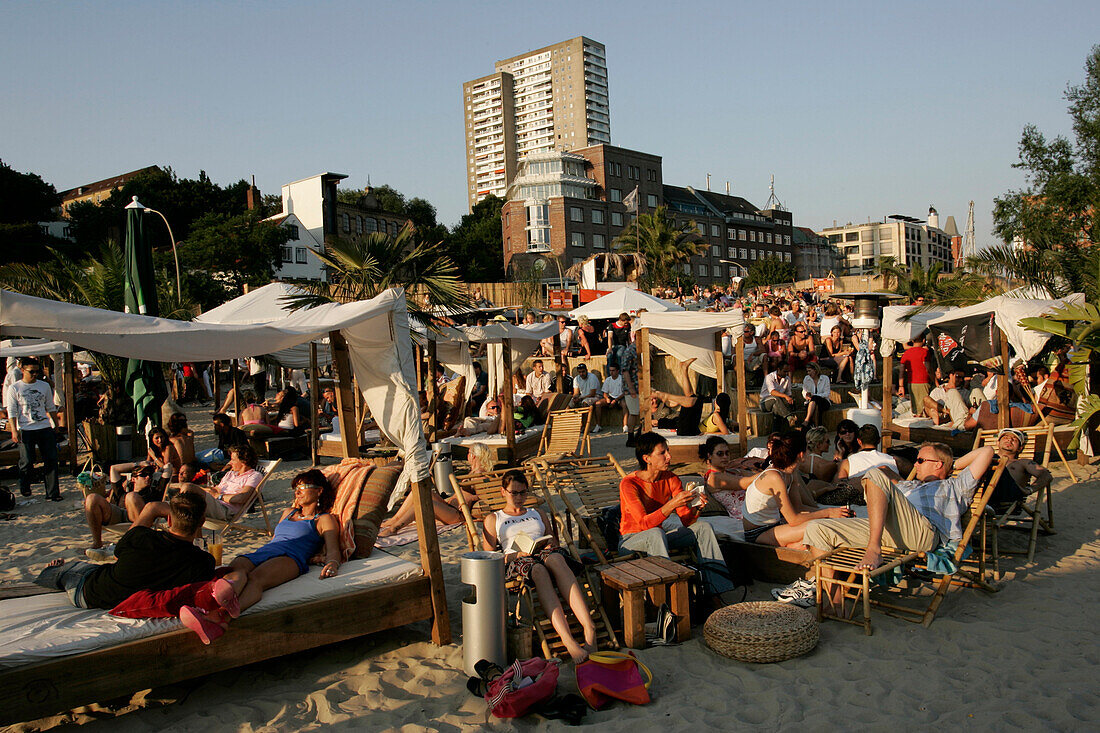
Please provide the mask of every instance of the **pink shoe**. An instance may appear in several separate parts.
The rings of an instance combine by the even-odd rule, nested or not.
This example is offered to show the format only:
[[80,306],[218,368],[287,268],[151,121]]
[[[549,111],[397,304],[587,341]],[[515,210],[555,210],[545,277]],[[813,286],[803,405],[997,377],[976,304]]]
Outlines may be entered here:
[[212,593],[215,600],[219,605],[223,609],[228,613],[231,618],[238,618],[241,613],[239,602],[237,595],[231,584],[222,577],[214,582],[212,589]]
[[180,611],[179,617],[184,626],[196,633],[205,645],[209,645],[213,641],[225,633],[225,628],[207,619],[201,610],[192,606],[184,606]]

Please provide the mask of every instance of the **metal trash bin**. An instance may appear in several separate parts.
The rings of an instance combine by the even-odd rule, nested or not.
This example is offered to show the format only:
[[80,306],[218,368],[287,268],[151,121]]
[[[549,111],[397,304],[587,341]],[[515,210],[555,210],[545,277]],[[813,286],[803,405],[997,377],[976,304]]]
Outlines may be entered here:
[[449,496],[454,490],[449,478],[454,474],[450,443],[437,442],[432,444],[433,459],[432,470],[434,484],[437,492],[444,496]]
[[477,551],[463,554],[460,559],[460,580],[471,587],[462,602],[463,648],[464,669],[469,676],[477,676],[473,666],[482,658],[491,661],[504,668],[507,663],[506,632],[506,607],[507,599],[504,580],[505,569],[503,552]]

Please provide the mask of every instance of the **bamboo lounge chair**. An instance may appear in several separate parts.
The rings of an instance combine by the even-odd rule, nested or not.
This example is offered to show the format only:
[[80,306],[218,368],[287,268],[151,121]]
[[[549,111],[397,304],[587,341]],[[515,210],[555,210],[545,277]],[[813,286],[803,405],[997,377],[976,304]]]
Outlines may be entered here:
[[[482,474],[465,476],[460,479],[452,475],[451,480],[464,517],[469,545],[472,551],[484,549],[477,523],[490,513],[504,507],[504,501],[500,493],[501,479],[511,468]],[[518,597],[517,616],[521,605],[526,605],[526,615],[531,621],[545,657],[569,660],[569,655],[547,616],[543,611],[532,585],[518,582],[510,582],[505,588]],[[587,568],[576,578],[584,594],[597,629],[597,647],[604,649],[619,649],[619,642],[597,594],[598,583]],[[545,511],[557,527],[561,544],[579,564],[583,562],[581,556],[568,534],[564,532],[561,520],[546,496],[540,497],[533,489],[525,502],[525,506],[537,506]],[[583,638],[581,625],[572,614],[567,603],[563,603],[562,607],[575,638]],[[466,501],[462,490],[475,494],[478,498],[472,508]],[[532,490],[536,485],[528,472],[528,482]]]
[[[856,570],[866,548],[841,548],[817,560],[813,565],[817,586],[817,614],[819,620],[829,618],[863,626],[866,635],[872,635],[871,608],[876,607],[886,614],[926,626],[931,624],[951,585],[955,584],[978,588],[993,593],[1000,589],[984,581],[984,552],[979,556],[977,573],[964,566],[964,557],[1004,467],[1000,465],[978,485],[967,516],[963,535],[952,557],[956,572],[940,574],[933,582],[934,590],[930,596],[913,594],[912,601],[904,605],[893,599],[889,602],[876,598],[870,583],[908,565],[927,571],[927,553],[901,550],[883,546],[882,563],[873,570]],[[827,611],[826,599],[836,587],[844,590],[839,613]],[[832,569],[834,576],[828,579],[821,574],[824,568]],[[902,596],[893,586],[884,592],[892,596]]]
[[527,463],[537,463],[567,457],[588,455],[591,450],[588,432],[592,415],[592,407],[564,409],[551,411],[548,415],[536,455],[528,459]]
[[227,520],[207,519],[204,525],[205,529],[222,532],[224,534],[235,529],[260,535],[261,531],[245,524],[241,521],[258,501],[265,524],[267,536],[272,536],[272,530],[262,492],[264,485],[280,463],[281,459],[274,460],[262,461],[258,463],[257,469],[263,476],[259,484],[251,491],[249,496]]

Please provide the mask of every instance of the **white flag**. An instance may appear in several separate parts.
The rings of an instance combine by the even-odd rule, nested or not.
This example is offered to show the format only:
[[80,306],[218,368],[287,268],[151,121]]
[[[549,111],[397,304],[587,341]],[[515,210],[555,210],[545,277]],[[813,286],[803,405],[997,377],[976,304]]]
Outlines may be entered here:
[[635,186],[631,193],[626,196],[622,201],[622,203],[627,210],[633,212],[637,212],[638,206],[638,186]]

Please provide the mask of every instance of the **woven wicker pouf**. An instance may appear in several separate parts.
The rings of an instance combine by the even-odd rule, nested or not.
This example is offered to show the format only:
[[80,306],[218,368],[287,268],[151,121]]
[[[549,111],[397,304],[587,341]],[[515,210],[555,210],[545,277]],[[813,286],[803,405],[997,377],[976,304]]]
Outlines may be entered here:
[[708,646],[720,655],[746,662],[763,663],[778,662],[805,654],[814,648],[820,639],[817,620],[808,610],[789,604],[769,601],[739,603],[724,607],[711,614],[704,626],[704,637]]

